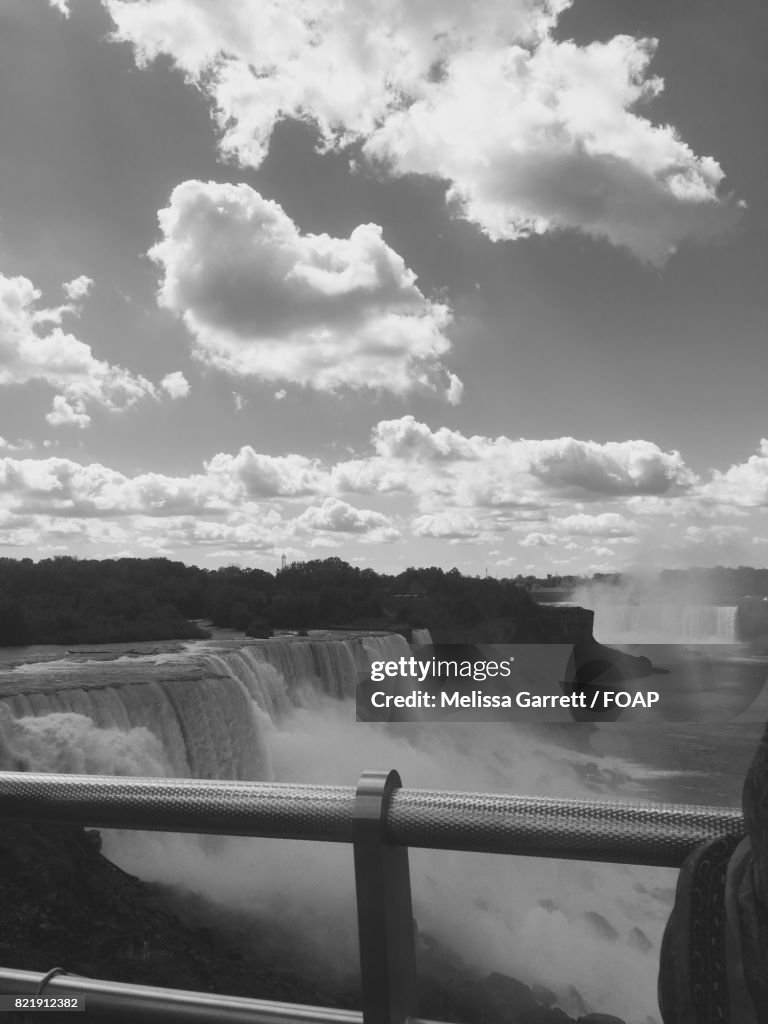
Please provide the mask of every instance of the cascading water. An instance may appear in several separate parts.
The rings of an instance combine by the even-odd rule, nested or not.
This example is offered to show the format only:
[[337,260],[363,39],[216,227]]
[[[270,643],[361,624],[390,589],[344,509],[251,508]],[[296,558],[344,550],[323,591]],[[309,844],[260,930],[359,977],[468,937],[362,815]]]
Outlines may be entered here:
[[595,610],[594,634],[602,643],[688,643],[729,644],[737,642],[735,622],[736,618],[736,607],[657,602],[639,603],[615,603],[602,597],[588,606]]
[[[130,661],[58,661],[0,674],[0,700],[12,713],[0,720],[5,743],[34,768],[62,772],[86,771],[109,774],[155,774],[178,777],[254,780],[271,778],[261,719],[276,723],[291,711],[327,698],[343,700],[354,696],[355,688],[374,658],[398,658],[411,652],[403,636],[395,635],[309,638],[286,637],[186,652],[173,659],[167,655]],[[110,760],[110,752],[120,748],[121,754]],[[133,747],[134,757],[125,755]]]
[[[0,700],[12,714],[0,720],[5,741],[33,770],[227,779],[267,779],[269,762],[254,705],[244,685],[230,673],[173,675],[152,679],[149,665],[144,670],[145,678],[126,682],[116,663],[99,665],[99,681],[88,678],[96,673],[84,671],[79,681],[74,672],[70,677],[71,686],[64,686],[58,676],[58,688],[3,695]],[[45,687],[45,672],[33,682]],[[31,681],[27,672],[22,680],[28,685]]]
[[[594,756],[565,751],[548,738],[507,724],[429,726],[355,724],[353,697],[356,685],[373,660],[399,659],[412,651],[402,636],[309,635],[243,643],[210,641],[173,656],[104,662],[54,662],[0,674],[0,757],[22,757],[32,770],[259,779],[351,785],[364,768],[398,768],[408,786],[582,797],[595,795]],[[575,985],[591,1008],[618,1013],[631,1024],[653,1022],[654,959],[634,948],[630,937],[639,930],[657,951],[673,880],[667,872],[494,857],[413,851],[411,860],[416,917],[421,931],[438,937],[479,970],[508,972],[556,991],[563,1010],[578,1017],[580,1004],[567,987]],[[182,884],[240,915],[245,910],[284,938],[287,954],[306,965],[314,961],[323,974],[340,964],[355,965],[354,910],[349,851],[334,844],[222,839],[213,850],[193,837],[104,831],[104,852],[121,867],[149,881]],[[643,779],[643,769],[605,757],[605,795],[614,796],[612,778]],[[589,924],[596,916],[605,919],[620,937],[609,942]],[[427,632],[413,636],[414,648],[430,641]],[[648,896],[631,895],[640,878]],[[582,780],[592,770],[589,790]],[[341,936],[331,947],[328,934]]]
[[432,643],[432,638],[429,629],[413,629],[412,634],[412,646],[417,647],[431,645]]

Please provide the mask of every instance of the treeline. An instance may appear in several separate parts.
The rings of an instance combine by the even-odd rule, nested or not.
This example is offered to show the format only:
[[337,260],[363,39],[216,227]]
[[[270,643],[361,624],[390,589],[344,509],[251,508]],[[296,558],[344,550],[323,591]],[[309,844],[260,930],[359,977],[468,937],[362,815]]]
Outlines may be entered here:
[[179,638],[203,638],[206,634],[189,619],[183,600],[187,589],[183,567],[162,559],[102,561],[59,557],[34,563],[30,560],[0,559],[0,646],[53,643],[68,644],[108,643]]
[[233,566],[207,570],[162,558],[91,560],[62,556],[38,561],[0,558],[0,645],[12,646],[36,643],[78,644],[205,637],[205,633],[194,620],[210,620],[214,625],[248,631],[252,636],[267,635],[274,629],[301,629],[359,625],[365,628],[386,628],[395,623],[409,627],[470,626],[483,621],[531,617],[537,607],[525,590],[508,581],[463,577],[458,570],[410,568],[395,577],[352,566],[338,558],[294,563],[275,573]]

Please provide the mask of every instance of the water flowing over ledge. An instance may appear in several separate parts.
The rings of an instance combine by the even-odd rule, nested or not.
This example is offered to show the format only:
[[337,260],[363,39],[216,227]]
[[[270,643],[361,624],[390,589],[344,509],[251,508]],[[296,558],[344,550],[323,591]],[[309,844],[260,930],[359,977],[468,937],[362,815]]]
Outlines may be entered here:
[[595,601],[595,634],[605,643],[690,643],[731,644],[737,642],[736,619],[738,609],[734,606],[694,605],[666,602],[642,603],[616,603],[609,601]]
[[324,698],[341,700],[353,696],[359,679],[369,671],[371,661],[410,655],[408,642],[398,634],[334,636],[324,633],[305,637],[283,637],[247,642],[233,640],[191,645],[181,653],[118,657],[114,660],[66,658],[0,672],[0,759],[34,770],[230,780],[268,780],[271,775],[264,723],[277,722],[290,711]]

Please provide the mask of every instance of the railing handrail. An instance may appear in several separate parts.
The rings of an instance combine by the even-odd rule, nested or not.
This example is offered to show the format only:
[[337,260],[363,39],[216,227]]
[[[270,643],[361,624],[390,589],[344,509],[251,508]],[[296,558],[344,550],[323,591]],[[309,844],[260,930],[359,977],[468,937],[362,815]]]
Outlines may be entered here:
[[[739,810],[697,806],[634,804],[503,795],[402,789],[398,772],[364,772],[357,787],[332,786],[0,772],[0,819],[41,820],[92,826],[353,843],[362,988],[362,1014],[160,989],[60,976],[50,982],[52,993],[93,992],[98,1005],[150,1019],[196,1021],[222,1019],[241,1024],[419,1024],[413,1016],[416,996],[416,962],[407,848],[416,847],[678,867],[697,844],[726,835],[744,835],[744,818]],[[13,992],[19,972],[0,969],[0,992]],[[39,975],[24,984],[45,982],[48,977]]]
[[[158,1021],[220,1022],[224,1024],[364,1024],[361,1011],[344,1010],[150,986],[82,977],[78,975],[59,974],[44,986],[45,997],[65,998],[79,995],[85,1000],[86,1024],[91,1014],[98,1011],[107,1019],[113,1019],[116,1014],[149,1016]],[[0,993],[34,996],[45,977],[44,973],[4,968],[0,968]],[[411,1018],[409,1024],[435,1024]]]
[[[398,788],[390,795],[383,822],[386,843],[408,847],[677,867],[699,843],[727,834],[744,836],[745,826],[741,810],[697,805],[649,804]],[[218,834],[344,843],[354,842],[355,787],[230,781],[17,773],[0,773],[0,819],[43,820],[97,827]]]

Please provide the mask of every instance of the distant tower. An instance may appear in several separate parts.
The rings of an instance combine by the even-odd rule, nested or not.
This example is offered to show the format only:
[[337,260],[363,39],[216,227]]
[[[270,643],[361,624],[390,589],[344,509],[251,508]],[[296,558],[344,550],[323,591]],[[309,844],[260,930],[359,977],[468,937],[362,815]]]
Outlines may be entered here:
[[285,554],[283,554],[281,560],[281,570],[285,570],[286,569],[287,559]]

